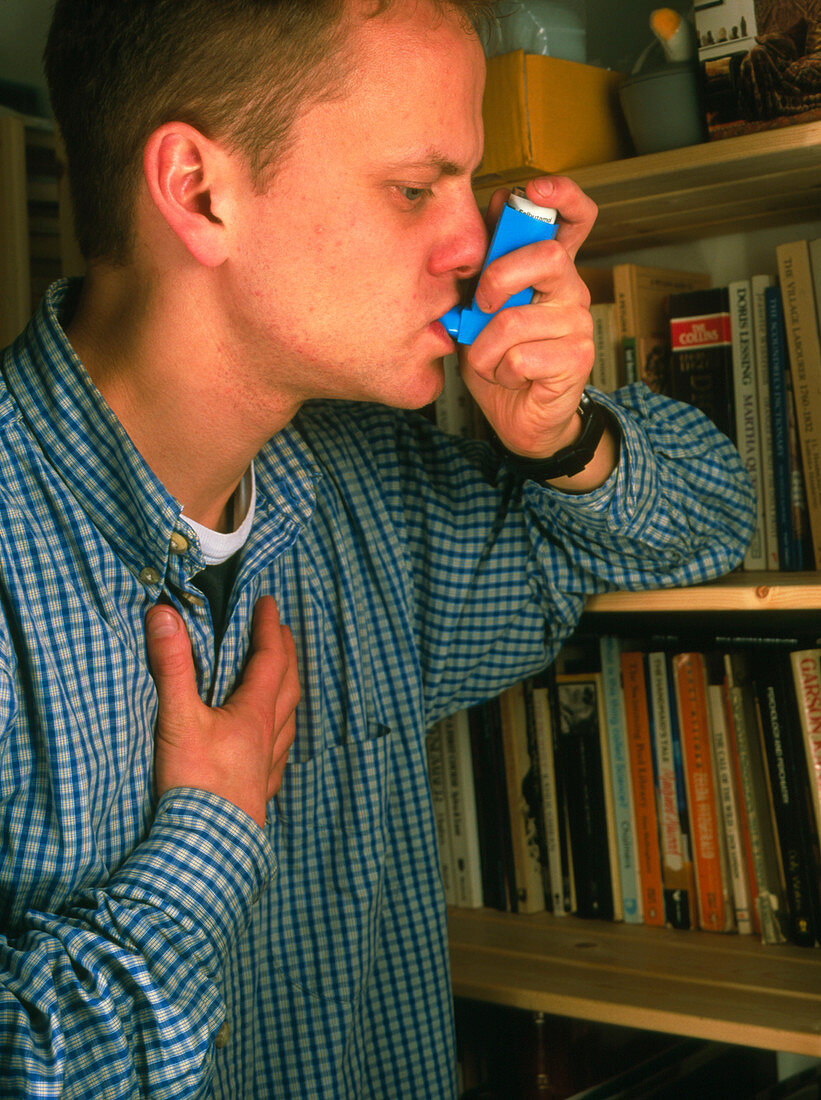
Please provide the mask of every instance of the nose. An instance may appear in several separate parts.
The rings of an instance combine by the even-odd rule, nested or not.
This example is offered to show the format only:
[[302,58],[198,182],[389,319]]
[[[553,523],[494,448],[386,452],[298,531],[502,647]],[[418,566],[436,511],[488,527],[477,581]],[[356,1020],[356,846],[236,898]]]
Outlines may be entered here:
[[487,247],[488,239],[484,220],[471,192],[469,196],[459,204],[459,209],[453,211],[429,257],[429,270],[434,276],[449,275],[461,279],[471,278],[480,271]]

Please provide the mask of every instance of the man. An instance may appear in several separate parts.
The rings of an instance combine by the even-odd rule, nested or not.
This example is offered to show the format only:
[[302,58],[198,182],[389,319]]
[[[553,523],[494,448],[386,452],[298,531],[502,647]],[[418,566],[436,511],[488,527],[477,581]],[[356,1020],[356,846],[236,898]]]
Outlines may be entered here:
[[[450,341],[437,319],[458,300],[460,284],[478,271],[487,238],[470,189],[482,152],[483,54],[469,20],[484,6],[418,0],[281,3],[263,0],[58,0],[46,58],[52,98],[68,151],[79,237],[90,265],[83,284],[58,284],[4,360],[1,405],[3,620],[0,636],[0,812],[3,816],[0,1066],[3,1096],[294,1098],[452,1097],[453,1043],[443,899],[425,764],[424,731],[441,716],[489,696],[548,663],[576,622],[587,593],[611,587],[694,582],[734,567],[751,532],[751,492],[734,450],[698,413],[636,388],[577,416],[592,358],[587,294],[571,263],[594,218],[593,204],[563,177],[532,182],[529,198],[560,210],[559,238],[503,257],[483,275],[477,294],[490,312],[524,285],[537,288],[535,304],[497,315],[462,357],[463,375],[509,454],[441,436],[414,410],[437,396]],[[577,451],[580,434],[598,440],[575,473],[555,462],[524,477],[516,463]]]

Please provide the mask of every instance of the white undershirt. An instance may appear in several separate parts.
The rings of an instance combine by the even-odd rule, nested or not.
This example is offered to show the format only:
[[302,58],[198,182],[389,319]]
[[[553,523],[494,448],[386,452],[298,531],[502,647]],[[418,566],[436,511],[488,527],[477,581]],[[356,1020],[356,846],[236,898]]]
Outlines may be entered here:
[[182,517],[198,536],[206,565],[219,565],[228,559],[244,545],[250,532],[255,513],[256,493],[254,467],[252,462],[232,497],[233,511],[233,523],[237,523],[237,516],[245,516],[237,528],[229,533],[219,532],[199,524],[183,513]]

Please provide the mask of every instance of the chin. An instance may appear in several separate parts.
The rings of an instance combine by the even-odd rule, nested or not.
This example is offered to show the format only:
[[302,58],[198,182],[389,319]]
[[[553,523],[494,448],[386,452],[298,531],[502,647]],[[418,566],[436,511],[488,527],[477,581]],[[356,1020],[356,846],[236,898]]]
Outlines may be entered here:
[[429,362],[413,379],[408,379],[406,384],[390,403],[393,407],[414,410],[422,409],[436,400],[442,392],[444,385],[444,368],[442,359],[437,359]]

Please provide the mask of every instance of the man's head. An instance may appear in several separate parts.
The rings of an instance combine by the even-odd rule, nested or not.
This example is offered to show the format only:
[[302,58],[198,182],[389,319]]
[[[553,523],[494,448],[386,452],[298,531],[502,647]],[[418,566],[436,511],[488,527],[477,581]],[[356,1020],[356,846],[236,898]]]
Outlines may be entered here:
[[[294,120],[305,107],[344,92],[357,60],[347,48],[350,0],[57,0],[44,60],[53,109],[66,145],[79,244],[87,259],[127,260],[133,241],[133,211],[140,180],[142,151],[153,130],[171,120],[184,122],[245,156],[255,181],[262,187],[286,149]],[[443,0],[443,7],[459,9],[472,22],[487,16],[492,7],[491,0]],[[369,9],[375,15],[391,5],[393,0],[374,0]]]

